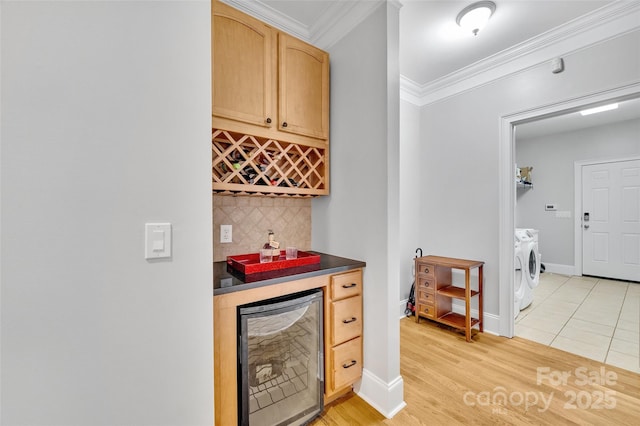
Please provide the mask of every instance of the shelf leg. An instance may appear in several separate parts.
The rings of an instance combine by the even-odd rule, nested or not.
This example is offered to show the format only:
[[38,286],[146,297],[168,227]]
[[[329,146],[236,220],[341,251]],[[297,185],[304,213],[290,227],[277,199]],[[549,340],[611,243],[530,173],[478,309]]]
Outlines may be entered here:
[[465,272],[465,331],[466,341],[469,342],[471,341],[471,319],[470,300],[471,296],[470,287],[470,269],[466,267]]
[[483,265],[479,265],[478,280],[479,280],[478,287],[479,292],[478,297],[479,321],[479,331],[483,333],[483,327],[484,323],[483,318],[483,288],[482,290],[483,282]]

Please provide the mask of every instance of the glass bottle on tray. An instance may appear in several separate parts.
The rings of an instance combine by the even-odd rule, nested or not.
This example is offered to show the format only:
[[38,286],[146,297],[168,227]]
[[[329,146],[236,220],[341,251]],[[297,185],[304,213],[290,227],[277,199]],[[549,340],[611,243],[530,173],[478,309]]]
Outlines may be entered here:
[[274,234],[272,230],[268,230],[268,241],[264,244],[262,248],[265,249],[272,249],[272,261],[276,261],[279,260],[280,255],[279,242],[275,241],[275,239]]

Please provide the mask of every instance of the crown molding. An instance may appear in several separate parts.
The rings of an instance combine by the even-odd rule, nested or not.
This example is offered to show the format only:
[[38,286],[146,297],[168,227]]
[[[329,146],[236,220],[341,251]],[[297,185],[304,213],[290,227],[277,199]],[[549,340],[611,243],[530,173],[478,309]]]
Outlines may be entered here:
[[[308,26],[286,15],[258,0],[221,0],[221,1],[270,25],[324,50],[329,48],[347,34],[383,4],[388,3],[384,0],[356,1],[334,1],[312,26]],[[398,0],[389,0],[389,3],[397,7],[401,6]]]
[[400,98],[415,105],[422,106],[422,99],[424,96],[423,86],[416,82],[408,78],[403,75],[400,75]]
[[309,43],[311,33],[308,26],[294,19],[265,4],[258,0],[253,1],[243,0],[219,0],[272,26],[282,30]]
[[401,99],[419,106],[424,106],[489,83],[503,77],[540,64],[559,56],[575,52],[597,43],[640,29],[640,2],[617,1],[512,47],[433,81],[422,85],[401,76]]
[[314,24],[310,30],[310,38],[309,42],[325,50],[332,46],[367,18],[382,5],[388,3],[384,0],[373,0],[369,1],[333,1],[331,6]]

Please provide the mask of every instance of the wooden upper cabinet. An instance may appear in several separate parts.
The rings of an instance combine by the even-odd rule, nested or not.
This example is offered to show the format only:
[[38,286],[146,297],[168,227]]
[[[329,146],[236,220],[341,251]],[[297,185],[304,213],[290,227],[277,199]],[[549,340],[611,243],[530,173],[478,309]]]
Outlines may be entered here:
[[279,31],[252,17],[218,1],[213,1],[212,6],[212,124],[213,128],[306,145],[321,147],[327,144],[329,133],[329,54],[285,33]]
[[294,133],[322,139],[328,139],[329,115],[329,57],[327,53],[284,33],[278,33],[279,51],[279,67],[278,71],[279,95],[279,119],[278,126],[281,131]]
[[275,126],[275,97],[276,77],[275,70],[276,32],[265,24],[220,2],[213,2],[212,47],[213,51],[212,68],[212,115],[264,127]]

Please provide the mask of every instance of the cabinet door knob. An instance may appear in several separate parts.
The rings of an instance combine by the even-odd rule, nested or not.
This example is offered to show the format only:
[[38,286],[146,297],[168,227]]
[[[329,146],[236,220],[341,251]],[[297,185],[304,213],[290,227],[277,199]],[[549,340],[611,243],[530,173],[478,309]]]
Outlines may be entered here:
[[287,127],[288,126],[287,122],[283,122],[282,127]]
[[272,122],[271,118],[267,118],[266,121],[267,124],[270,124]]
[[350,360],[352,361],[348,364],[343,364],[342,367],[346,369],[347,368],[349,368],[355,365],[358,362],[355,360]]
[[357,320],[355,317],[351,317],[350,319],[346,319],[342,321],[345,324],[351,323]]
[[354,283],[352,283],[347,285],[347,284],[342,285],[342,288],[346,289],[355,287],[358,284]]

